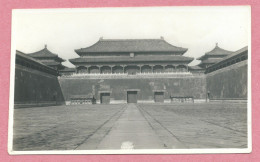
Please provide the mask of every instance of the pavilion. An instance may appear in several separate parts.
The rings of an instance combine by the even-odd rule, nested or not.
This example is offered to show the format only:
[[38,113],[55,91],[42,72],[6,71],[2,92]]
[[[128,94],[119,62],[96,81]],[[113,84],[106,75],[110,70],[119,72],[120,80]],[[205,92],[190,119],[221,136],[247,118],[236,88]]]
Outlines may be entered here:
[[65,60],[61,58],[56,54],[53,53],[47,49],[47,45],[45,45],[45,46],[42,50],[32,53],[26,54],[29,56],[41,62],[46,65],[51,67],[58,71],[64,69],[65,67],[66,66],[62,65],[62,62],[66,61]]
[[217,42],[215,48],[210,51],[205,53],[206,54],[202,56],[197,59],[202,61],[201,62],[198,66],[204,69],[205,69],[214,64],[220,61],[225,57],[230,54],[234,52],[223,49],[218,46],[218,44]]

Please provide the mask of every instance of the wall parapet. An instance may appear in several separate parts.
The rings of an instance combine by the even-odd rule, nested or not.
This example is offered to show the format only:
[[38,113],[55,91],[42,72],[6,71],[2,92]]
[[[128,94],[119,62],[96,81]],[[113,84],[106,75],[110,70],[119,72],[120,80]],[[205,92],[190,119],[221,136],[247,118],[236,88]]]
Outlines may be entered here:
[[174,72],[170,72],[168,73],[138,73],[134,75],[129,74],[125,73],[111,74],[113,73],[101,74],[83,74],[75,73],[71,75],[65,75],[58,77],[61,78],[72,78],[70,79],[76,78],[93,79],[118,79],[141,78],[178,78],[189,77],[204,76],[204,74],[198,73],[192,74],[194,73],[188,72],[179,72],[181,73]]

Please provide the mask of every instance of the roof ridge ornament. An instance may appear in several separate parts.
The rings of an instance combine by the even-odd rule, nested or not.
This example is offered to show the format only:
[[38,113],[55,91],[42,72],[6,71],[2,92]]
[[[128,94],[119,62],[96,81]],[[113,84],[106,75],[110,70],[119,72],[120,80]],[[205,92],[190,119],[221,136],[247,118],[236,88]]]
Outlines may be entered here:
[[160,39],[164,40],[164,37],[162,36],[161,35]]
[[44,48],[47,49],[47,44],[45,44]]
[[99,40],[103,40],[103,36],[101,37],[100,38]]
[[218,43],[216,43],[216,47],[218,47]]

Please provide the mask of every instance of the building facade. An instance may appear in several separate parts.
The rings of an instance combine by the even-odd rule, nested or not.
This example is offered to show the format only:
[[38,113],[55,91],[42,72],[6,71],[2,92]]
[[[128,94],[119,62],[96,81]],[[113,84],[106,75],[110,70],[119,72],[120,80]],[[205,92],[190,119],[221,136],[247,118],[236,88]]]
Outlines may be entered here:
[[187,65],[194,59],[184,55],[188,49],[172,45],[167,42],[162,37],[158,39],[101,39],[94,44],[88,47],[74,50],[80,57],[68,60],[77,67],[74,75],[63,75],[59,80],[64,93],[65,100],[69,102],[74,95],[84,95],[91,93],[97,102],[102,104],[117,103],[152,103],[156,102],[160,103],[165,102],[199,102],[204,100],[206,94],[205,89],[205,75],[192,75],[197,73],[203,74],[205,70],[200,67],[191,67]]

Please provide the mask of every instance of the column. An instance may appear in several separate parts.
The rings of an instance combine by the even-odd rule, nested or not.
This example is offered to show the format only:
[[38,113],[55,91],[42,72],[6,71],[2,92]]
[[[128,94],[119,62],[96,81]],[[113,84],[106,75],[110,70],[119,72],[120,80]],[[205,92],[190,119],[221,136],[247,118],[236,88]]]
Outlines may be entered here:
[[88,66],[87,71],[88,74],[90,74],[90,67],[92,66]]
[[78,66],[76,66],[76,72],[78,75]]
[[87,70],[86,73],[89,74],[89,67],[91,66],[86,66]]
[[178,66],[177,64],[175,69],[178,74],[179,71],[179,64]]
[[138,65],[139,69],[139,73],[141,73],[141,65]]

